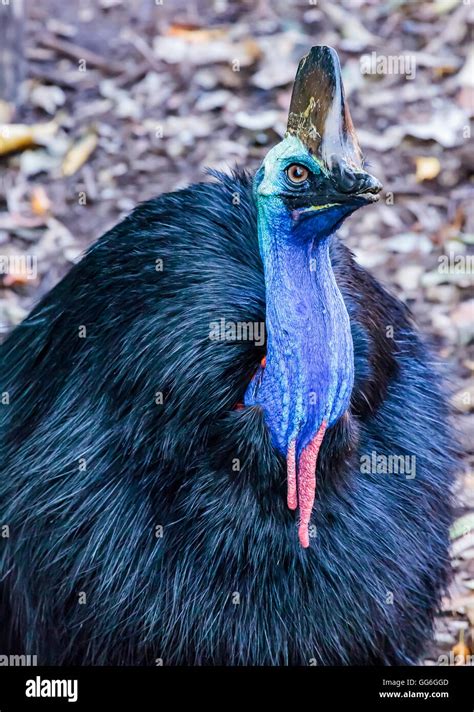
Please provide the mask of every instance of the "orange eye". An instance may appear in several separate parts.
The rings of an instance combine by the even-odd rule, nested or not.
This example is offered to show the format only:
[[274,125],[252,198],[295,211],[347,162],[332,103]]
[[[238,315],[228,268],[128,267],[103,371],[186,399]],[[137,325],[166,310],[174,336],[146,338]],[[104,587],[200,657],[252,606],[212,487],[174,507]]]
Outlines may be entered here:
[[290,181],[295,184],[299,184],[305,181],[309,176],[309,172],[307,168],[302,165],[298,164],[291,164],[286,170],[287,175]]

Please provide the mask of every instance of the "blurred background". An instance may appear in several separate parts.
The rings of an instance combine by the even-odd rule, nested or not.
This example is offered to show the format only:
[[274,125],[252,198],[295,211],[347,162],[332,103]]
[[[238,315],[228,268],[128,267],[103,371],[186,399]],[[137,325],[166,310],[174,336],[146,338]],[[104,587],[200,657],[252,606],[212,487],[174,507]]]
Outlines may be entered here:
[[474,330],[472,169],[474,165],[470,126],[474,105],[473,6],[469,0],[293,0],[82,0],[69,4],[59,0],[42,0],[41,4],[13,0],[0,6],[0,333],[4,337],[56,283],[92,242],[142,200],[205,179],[205,166],[227,171],[237,165],[253,171],[284,132],[292,85],[299,59],[315,44],[332,44],[339,52],[354,123],[371,170],[385,185],[380,204],[352,216],[340,233],[361,264],[370,269],[387,288],[405,300],[439,356],[445,361],[461,440],[467,453],[457,487],[458,516],[451,535],[455,578],[439,617],[434,644],[426,651],[425,664],[439,664],[441,655],[474,653],[474,491],[472,410],[474,406],[474,354],[471,347]]

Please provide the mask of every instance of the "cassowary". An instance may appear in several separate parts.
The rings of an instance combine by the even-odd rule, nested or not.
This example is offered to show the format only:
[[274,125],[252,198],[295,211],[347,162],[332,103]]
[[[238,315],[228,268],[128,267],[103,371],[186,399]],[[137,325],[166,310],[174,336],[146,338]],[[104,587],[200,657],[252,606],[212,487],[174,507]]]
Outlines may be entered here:
[[[0,547],[1,624],[0,651],[36,654],[40,664],[288,665],[335,664],[415,664],[430,636],[434,615],[449,574],[448,541],[451,484],[456,459],[442,385],[405,308],[360,267],[334,233],[349,214],[375,200],[382,186],[365,170],[342,87],[338,55],[328,47],[314,47],[299,65],[285,138],[270,151],[253,179],[242,172],[164,195],[141,205],[91,247],[85,256],[12,333],[1,348],[1,404]],[[378,465],[400,459],[417,464],[408,475]],[[265,339],[254,336],[265,325]]]

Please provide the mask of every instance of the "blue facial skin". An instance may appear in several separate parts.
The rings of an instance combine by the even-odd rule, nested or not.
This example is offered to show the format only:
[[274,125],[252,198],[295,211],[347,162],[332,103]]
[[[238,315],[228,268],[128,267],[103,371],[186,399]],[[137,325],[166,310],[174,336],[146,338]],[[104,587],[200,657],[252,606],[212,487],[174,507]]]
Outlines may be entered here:
[[[327,194],[328,179],[322,167],[311,157],[297,137],[287,137],[269,153],[255,180],[255,191],[258,208],[258,226],[259,246],[264,266],[266,293],[267,356],[265,368],[258,371],[246,391],[244,405],[261,405],[275,446],[286,456],[290,442],[295,439],[297,461],[303,450],[315,436],[324,419],[329,427],[338,421],[348,408],[354,380],[354,358],[349,316],[334,277],[329,254],[331,236],[346,216],[359,206],[353,202],[315,209],[311,207],[315,182],[321,184],[321,195]],[[311,170],[313,190],[308,203],[304,206],[304,185],[294,189],[299,198],[298,208],[293,209],[287,204],[293,188],[285,171],[292,164],[299,164]]]

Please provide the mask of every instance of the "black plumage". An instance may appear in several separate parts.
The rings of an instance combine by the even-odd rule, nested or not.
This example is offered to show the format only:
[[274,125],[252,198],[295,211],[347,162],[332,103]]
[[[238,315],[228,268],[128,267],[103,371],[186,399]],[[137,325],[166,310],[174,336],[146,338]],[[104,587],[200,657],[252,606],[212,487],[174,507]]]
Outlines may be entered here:
[[[256,210],[249,177],[234,175],[150,200],[101,238],[10,336],[0,350],[1,392],[9,394],[1,408],[0,525],[8,525],[9,536],[0,537],[1,650],[37,654],[40,664],[166,664],[415,664],[430,634],[433,619],[448,573],[448,533],[454,449],[442,387],[429,353],[412,326],[407,310],[354,261],[348,249],[334,237],[330,257],[350,317],[355,356],[355,383],[349,413],[326,433],[318,463],[318,488],[312,521],[318,532],[309,550],[301,549],[296,535],[297,517],[285,504],[286,476],[284,459],[273,448],[259,407],[234,410],[266,350],[250,341],[209,340],[209,324],[222,318],[234,322],[262,322],[265,317],[265,290],[257,241]],[[371,452],[416,456],[416,477],[361,472],[360,457]]]

